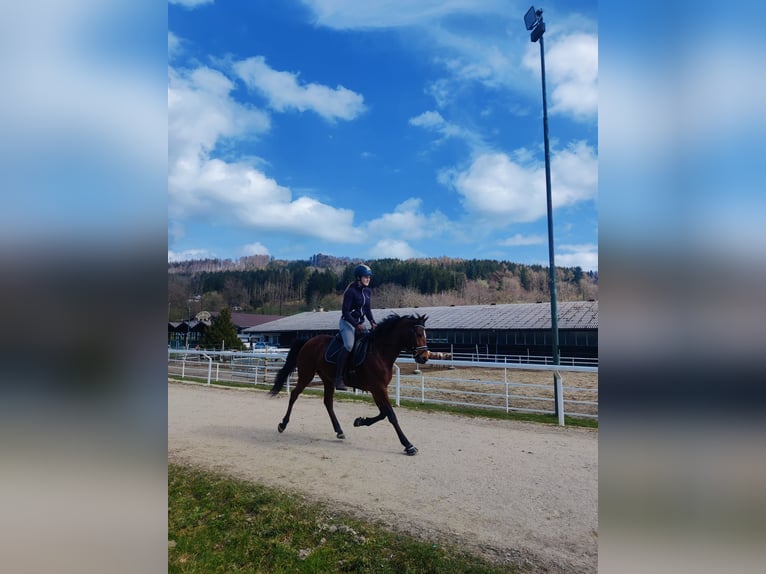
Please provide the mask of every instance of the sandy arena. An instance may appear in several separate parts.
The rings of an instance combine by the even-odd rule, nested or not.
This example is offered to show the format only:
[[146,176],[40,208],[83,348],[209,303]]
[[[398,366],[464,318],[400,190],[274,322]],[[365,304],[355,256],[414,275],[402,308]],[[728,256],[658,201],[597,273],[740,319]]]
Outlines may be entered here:
[[594,430],[507,421],[483,419],[397,408],[397,416],[404,432],[420,452],[415,456],[406,456],[391,425],[384,420],[371,427],[352,427],[356,416],[374,416],[378,411],[372,404],[336,401],[335,409],[347,439],[337,440],[321,399],[303,394],[296,403],[288,430],[279,435],[276,428],[287,406],[287,394],[272,398],[265,391],[208,387],[204,385],[170,382],[168,388],[168,460],[189,463],[299,494],[387,527],[433,541],[450,542],[498,562],[523,566],[534,572],[563,573],[595,573],[597,569],[598,515],[598,430]]

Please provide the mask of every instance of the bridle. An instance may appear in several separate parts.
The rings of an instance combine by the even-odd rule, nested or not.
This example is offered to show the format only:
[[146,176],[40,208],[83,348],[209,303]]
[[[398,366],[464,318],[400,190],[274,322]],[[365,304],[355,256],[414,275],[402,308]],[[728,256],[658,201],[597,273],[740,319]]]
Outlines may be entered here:
[[[414,359],[418,362],[424,362],[427,360],[429,351],[427,345],[423,345],[421,346],[413,346],[412,352]],[[422,324],[416,324],[413,328],[416,338],[417,336],[416,329],[419,327],[423,329],[423,335],[425,339],[426,333],[425,326]]]

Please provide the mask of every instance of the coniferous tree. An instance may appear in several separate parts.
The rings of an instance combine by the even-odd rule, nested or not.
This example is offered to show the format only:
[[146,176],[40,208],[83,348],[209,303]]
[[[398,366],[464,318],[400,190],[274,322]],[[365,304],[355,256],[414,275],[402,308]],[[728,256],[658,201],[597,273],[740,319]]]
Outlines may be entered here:
[[232,320],[230,308],[224,307],[212,322],[211,326],[205,331],[202,341],[204,348],[222,349],[222,345],[225,350],[241,350],[245,347],[237,336],[237,330]]
[[[375,294],[374,305],[417,306],[452,304],[456,305],[542,301],[549,298],[548,269],[540,264],[520,264],[507,261],[441,258],[400,260],[388,258],[368,260],[332,257],[319,254],[308,261],[269,260],[266,264],[244,268],[234,261],[224,262],[209,260],[194,267],[169,265],[168,300],[168,321],[178,320],[192,314],[193,308],[186,309],[192,297],[202,295],[197,310],[211,310],[239,304],[246,312],[252,310],[268,314],[288,314],[320,308],[335,310],[339,308],[343,290],[354,279],[353,272],[358,263],[365,262],[373,268],[374,275],[371,286]],[[559,301],[598,299],[598,272],[572,268],[556,268]]]

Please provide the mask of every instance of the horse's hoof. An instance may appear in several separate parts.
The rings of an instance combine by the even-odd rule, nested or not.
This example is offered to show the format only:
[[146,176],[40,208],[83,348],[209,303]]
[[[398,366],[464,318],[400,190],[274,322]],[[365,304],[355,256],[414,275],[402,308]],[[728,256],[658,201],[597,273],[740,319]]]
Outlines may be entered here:
[[410,456],[415,455],[418,451],[418,449],[412,445],[409,445],[409,446],[405,448],[405,453]]
[[338,439],[344,439],[346,438],[343,432],[340,432],[336,435]]
[[355,419],[353,425],[354,427],[358,427],[363,425],[363,418],[361,417],[359,417]]
[[281,433],[285,430],[286,426],[281,423],[279,423],[278,426],[278,432]]

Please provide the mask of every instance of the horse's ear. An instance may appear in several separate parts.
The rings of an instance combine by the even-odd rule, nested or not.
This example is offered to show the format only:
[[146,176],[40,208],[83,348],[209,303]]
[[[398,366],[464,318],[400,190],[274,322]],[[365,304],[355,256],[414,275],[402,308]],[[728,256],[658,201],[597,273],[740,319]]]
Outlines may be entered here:
[[423,315],[420,317],[420,321],[423,325],[427,321],[428,317],[427,315]]

